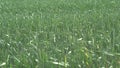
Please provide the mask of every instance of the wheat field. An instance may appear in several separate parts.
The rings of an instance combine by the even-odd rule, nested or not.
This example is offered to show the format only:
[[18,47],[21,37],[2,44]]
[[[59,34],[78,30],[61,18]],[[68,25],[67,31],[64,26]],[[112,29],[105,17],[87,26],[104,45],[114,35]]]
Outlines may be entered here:
[[0,0],[0,68],[120,68],[120,0]]

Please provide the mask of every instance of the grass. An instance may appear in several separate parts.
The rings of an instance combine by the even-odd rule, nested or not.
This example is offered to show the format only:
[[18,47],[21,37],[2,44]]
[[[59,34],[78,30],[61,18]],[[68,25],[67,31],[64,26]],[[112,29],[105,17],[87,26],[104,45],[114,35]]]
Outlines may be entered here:
[[119,68],[120,66],[120,41],[119,43],[120,37],[120,5],[119,6],[120,1],[118,0],[0,0],[0,67],[3,68]]

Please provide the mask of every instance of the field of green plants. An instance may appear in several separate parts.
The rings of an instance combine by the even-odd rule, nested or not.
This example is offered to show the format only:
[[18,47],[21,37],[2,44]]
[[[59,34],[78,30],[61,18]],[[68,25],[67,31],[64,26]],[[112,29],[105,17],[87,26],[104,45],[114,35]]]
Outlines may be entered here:
[[120,68],[120,0],[0,0],[0,68]]

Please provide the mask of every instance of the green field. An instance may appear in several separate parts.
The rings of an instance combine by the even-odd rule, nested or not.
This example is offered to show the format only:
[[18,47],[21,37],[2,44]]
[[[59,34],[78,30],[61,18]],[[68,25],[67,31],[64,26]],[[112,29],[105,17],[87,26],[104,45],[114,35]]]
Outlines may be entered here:
[[120,0],[0,0],[0,68],[120,68]]

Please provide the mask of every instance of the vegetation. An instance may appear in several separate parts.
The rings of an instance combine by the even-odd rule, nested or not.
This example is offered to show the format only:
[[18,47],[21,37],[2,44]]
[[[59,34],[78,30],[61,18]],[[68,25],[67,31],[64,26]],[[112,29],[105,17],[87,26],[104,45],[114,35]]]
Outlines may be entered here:
[[120,68],[120,14],[120,0],[0,0],[0,67],[3,68]]

